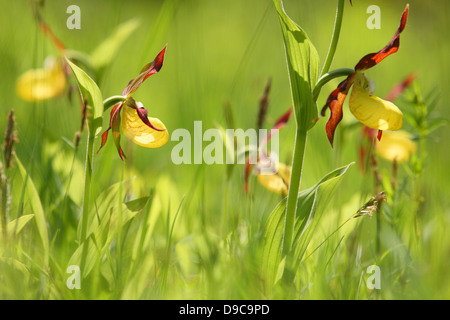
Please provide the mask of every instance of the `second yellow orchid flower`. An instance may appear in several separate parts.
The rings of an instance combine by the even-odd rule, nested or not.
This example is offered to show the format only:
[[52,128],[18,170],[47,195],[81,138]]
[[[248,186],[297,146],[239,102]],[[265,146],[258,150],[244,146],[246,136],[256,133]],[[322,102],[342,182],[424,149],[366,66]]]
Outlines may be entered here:
[[[127,97],[125,101],[114,106],[110,114],[110,121],[108,129],[102,135],[102,142],[97,154],[106,143],[109,131],[112,130],[113,138],[120,157],[123,161],[126,157],[120,145],[120,127],[126,137],[135,143],[141,146],[151,148],[156,148],[165,144],[169,138],[168,132],[164,124],[157,118],[149,117],[147,111],[141,102],[137,102],[131,97],[131,93],[138,89],[143,82],[150,76],[158,72],[161,68],[163,64],[166,48],[165,46],[162,51],[158,54],[154,60],[143,68],[138,76],[129,82],[121,95]],[[119,112],[122,111],[122,119]]]
[[35,102],[50,99],[62,94],[66,90],[67,76],[64,69],[64,64],[62,60],[52,57],[48,57],[44,63],[44,67],[40,69],[35,69],[29,70],[21,75],[16,82],[16,91],[19,97],[26,101]]

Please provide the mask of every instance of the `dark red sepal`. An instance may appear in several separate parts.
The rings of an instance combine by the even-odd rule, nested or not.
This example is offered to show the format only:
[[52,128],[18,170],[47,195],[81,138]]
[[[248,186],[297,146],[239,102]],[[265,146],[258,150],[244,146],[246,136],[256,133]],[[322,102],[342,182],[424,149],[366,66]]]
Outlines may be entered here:
[[112,124],[111,126],[113,138],[116,146],[116,148],[123,162],[125,158],[126,160],[126,157],[120,145],[120,122],[121,124],[120,110],[118,110],[112,120]]
[[349,90],[352,85],[354,80],[354,75],[357,73],[351,73],[345,80],[341,82],[335,90],[330,94],[324,107],[322,108],[320,117],[324,116],[328,107],[330,110],[330,116],[327,122],[326,127],[326,131],[329,142],[333,147],[334,135],[336,128],[342,119],[343,115],[342,107],[347,95]]
[[261,150],[262,150],[264,146],[268,143],[271,138],[273,134],[273,130],[279,130],[283,128],[287,123],[292,113],[293,109],[292,106],[288,111],[283,114],[280,118],[278,118],[273,127],[263,139],[260,143],[259,148]]
[[390,101],[392,101],[396,99],[399,95],[403,93],[405,89],[409,87],[417,77],[417,73],[411,73],[399,84],[394,87],[389,93],[386,97],[385,100]]
[[[163,131],[166,129],[159,129],[152,125],[148,118],[148,111],[144,107],[140,107],[132,97],[129,97],[125,102],[125,106],[128,107],[135,109],[139,117],[142,121],[145,124],[149,127],[157,131]],[[141,105],[143,104],[138,103]]]
[[96,155],[106,143],[107,141],[109,131],[112,127],[114,117],[116,117],[120,111],[121,107],[122,107],[123,103],[118,103],[120,104],[116,104],[112,109],[110,113],[110,117],[109,126],[106,131],[102,133],[101,137],[102,139],[101,144],[97,152],[96,151]]
[[404,29],[406,25],[409,8],[409,5],[407,5],[401,17],[400,24],[395,34],[391,40],[383,49],[376,53],[372,53],[365,56],[361,59],[355,67],[355,71],[363,71],[371,68],[376,65],[388,56],[398,51],[400,42],[400,34]]
[[138,115],[143,122],[144,123],[149,127],[157,131],[164,131],[164,129],[159,129],[152,125],[148,118],[148,110],[142,107],[137,107],[136,110]]
[[142,83],[150,76],[158,72],[162,67],[164,60],[165,53],[167,45],[161,51],[155,58],[153,61],[148,64],[143,68],[138,76],[129,82],[127,86],[122,93],[123,96],[128,96],[139,88]]
[[109,126],[106,131],[102,133],[101,138],[102,139],[101,144],[96,154],[98,154],[98,153],[106,143],[107,142],[108,134],[111,129],[113,130],[113,136],[116,146],[117,149],[122,160],[124,160],[125,156],[120,146],[120,111],[123,105],[123,103],[121,103],[114,106],[110,113],[110,121]]

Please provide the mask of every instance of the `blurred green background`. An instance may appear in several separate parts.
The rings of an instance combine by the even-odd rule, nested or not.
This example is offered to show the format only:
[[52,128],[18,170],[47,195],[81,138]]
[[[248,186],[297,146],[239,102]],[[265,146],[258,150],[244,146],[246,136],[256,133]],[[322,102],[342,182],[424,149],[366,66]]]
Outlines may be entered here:
[[[91,1],[47,0],[42,13],[44,19],[67,48],[89,53],[121,23],[133,18],[139,19],[141,25],[124,43],[114,60],[97,82],[104,98],[120,94],[130,80],[167,44],[167,49],[164,65],[160,72],[148,79],[133,96],[149,110],[149,114],[162,120],[170,132],[184,127],[192,133],[194,120],[202,120],[203,130],[219,126],[225,127],[224,104],[230,103],[236,126],[245,129],[255,127],[259,101],[267,81],[273,79],[266,129],[291,106],[291,96],[280,24],[271,0]],[[221,165],[174,165],[171,161],[171,150],[178,143],[170,141],[159,149],[147,149],[134,145],[122,136],[122,145],[129,159],[125,164],[121,161],[111,140],[95,158],[94,192],[99,193],[113,183],[138,174],[136,193],[147,194],[154,186],[170,204],[174,212],[184,194],[186,198],[174,231],[174,242],[181,243],[177,258],[181,260],[184,246],[202,247],[190,238],[204,233],[223,241],[221,218],[225,209],[228,215],[225,231],[240,239],[258,234],[260,224],[276,205],[281,197],[266,190],[252,177],[250,196],[243,193],[243,165],[236,165],[228,193],[225,180],[226,168]],[[56,216],[61,212],[52,195],[57,194],[57,178],[49,174],[53,169],[46,144],[52,142],[71,150],[62,138],[72,141],[74,133],[79,129],[79,107],[65,96],[38,103],[23,102],[15,93],[15,81],[25,70],[41,67],[46,56],[57,53],[53,45],[36,27],[29,1],[1,1],[0,58],[0,132],[5,132],[6,116],[11,108],[15,110],[19,142],[16,146],[16,153],[28,169],[39,190],[46,212]],[[434,114],[436,118],[448,118],[446,101],[450,100],[449,27],[450,2],[444,0],[432,1],[410,0],[410,13],[407,26],[400,39],[400,50],[366,73],[376,84],[376,94],[381,97],[411,72],[417,72],[421,90],[425,94],[434,90],[440,96]],[[425,248],[416,261],[424,282],[417,286],[412,297],[450,298],[450,288],[448,272],[450,249],[448,227],[450,223],[449,176],[450,153],[446,142],[450,137],[450,128],[444,125],[431,135],[427,145],[428,154],[423,185],[425,204],[420,214],[424,224]],[[355,0],[352,7],[346,2],[343,24],[335,58],[331,68],[352,68],[364,54],[378,51],[386,45],[395,32],[406,1],[377,1]],[[331,148],[327,140],[324,127],[326,120],[322,119],[310,132],[305,159],[302,189],[308,188],[329,171],[358,159],[359,130],[347,130],[344,137]],[[238,282],[245,274],[236,261],[236,280],[227,281],[230,262],[217,253],[217,261],[210,257],[214,272],[221,274],[213,277],[221,290],[205,289],[197,281],[195,267],[203,263],[188,255],[181,288],[174,275],[172,292],[157,297],[184,298],[260,298],[257,286],[247,288]],[[305,30],[316,47],[323,64],[332,34],[337,0],[285,0],[285,8],[289,16]],[[345,178],[330,210],[330,216],[338,207],[342,218],[330,220],[321,229],[323,238],[360,207],[360,193],[367,192],[367,184],[355,164]],[[280,160],[287,163],[291,161],[295,129],[293,120],[280,133]],[[310,298],[358,298],[351,289],[339,291],[319,285],[305,295]],[[69,30],[66,26],[67,6],[77,4],[81,10],[81,30]],[[381,30],[370,30],[366,27],[367,7],[374,4],[381,8]],[[328,94],[340,83],[338,78],[325,86],[318,101],[319,108],[324,104]],[[386,293],[385,298],[411,298],[410,292],[403,287]],[[355,122],[345,103],[343,124]],[[85,134],[77,158],[83,165]],[[72,251],[60,255],[61,266],[65,264]],[[307,274],[313,274],[316,261],[306,266]],[[110,115],[106,111],[103,124],[107,127]],[[370,229],[375,219],[363,222]],[[273,297],[299,297],[288,293]],[[345,264],[345,256],[339,256],[339,264]],[[330,281],[331,273],[324,276],[323,282]],[[359,268],[353,276],[357,278],[362,273]],[[53,216],[48,219],[50,224],[58,219]],[[247,256],[241,260],[249,263],[251,259]],[[208,246],[216,240],[205,240]]]

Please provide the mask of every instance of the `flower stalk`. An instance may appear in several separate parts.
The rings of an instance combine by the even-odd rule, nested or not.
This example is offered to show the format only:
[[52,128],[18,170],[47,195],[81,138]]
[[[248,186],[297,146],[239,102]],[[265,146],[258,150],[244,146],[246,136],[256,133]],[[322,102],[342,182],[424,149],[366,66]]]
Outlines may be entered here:
[[346,68],[343,68],[339,69],[333,70],[322,75],[319,79],[313,90],[313,95],[314,101],[317,101],[318,97],[323,86],[330,81],[336,78],[350,75],[355,71],[352,69]]
[[82,210],[82,218],[80,237],[80,244],[87,239],[88,218],[88,214],[90,201],[91,190],[91,186],[93,167],[93,159],[94,149],[95,133],[98,127],[93,123],[95,122],[90,120],[88,126],[87,147],[86,151],[85,170],[84,188]]
[[120,103],[124,102],[127,98],[126,96],[118,95],[114,96],[112,96],[108,98],[103,101],[104,107],[104,111],[108,110],[111,107],[119,103]]
[[289,253],[292,247],[296,214],[297,200],[299,189],[300,189],[303,161],[305,153],[307,138],[307,131],[297,126],[294,149],[294,155],[292,167],[292,171],[289,190],[288,192],[284,233],[283,245],[282,250],[283,254]]
[[322,69],[321,76],[325,75],[329,70],[333,61],[337,46],[340,34],[342,23],[344,8],[344,1],[346,0],[338,0],[338,4],[336,13],[336,17],[334,27],[332,38],[327,56],[324,65]]
[[[302,116],[296,114],[297,123],[291,176],[288,193],[285,219],[284,234],[282,249],[282,253],[285,255],[291,251],[292,247],[294,232],[297,204],[298,193],[300,189],[302,172],[306,146],[307,140],[307,132],[310,128],[301,125],[297,118]],[[354,70],[346,69],[341,69],[328,73],[335,55],[336,50],[342,24],[344,0],[338,0],[338,5],[333,34],[330,46],[324,66],[323,66],[320,78],[312,89],[312,101],[316,103],[321,87],[329,81],[337,77],[351,74]]]

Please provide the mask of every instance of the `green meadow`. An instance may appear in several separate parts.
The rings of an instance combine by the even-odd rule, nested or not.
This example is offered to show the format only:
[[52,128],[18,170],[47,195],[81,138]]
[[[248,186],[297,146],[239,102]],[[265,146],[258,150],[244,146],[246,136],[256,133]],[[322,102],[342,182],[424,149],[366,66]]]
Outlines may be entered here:
[[[2,146],[0,161],[0,299],[14,299],[336,299],[341,300],[450,299],[450,166],[448,108],[450,80],[449,1],[380,1],[284,0],[285,16],[276,5],[280,0],[250,0],[54,1],[0,1],[2,12],[0,35],[0,142]],[[399,50],[363,73],[375,83],[375,95],[385,100],[391,90],[413,72],[415,79],[392,102],[403,112],[403,126],[414,146],[405,161],[388,160],[377,153],[377,137],[367,138],[363,126],[349,109],[350,92],[342,106],[343,116],[330,146],[325,127],[331,111],[313,123],[332,92],[366,54],[378,52],[390,42],[396,31],[403,11],[409,2],[408,22],[401,33]],[[290,108],[295,110],[279,132],[279,162],[292,167],[292,177],[278,181],[287,192],[274,192],[263,185],[254,165],[246,181],[246,165],[241,163],[217,164],[193,163],[198,151],[204,152],[212,142],[196,139],[190,148],[192,163],[175,164],[172,153],[179,143],[171,133],[184,128],[194,137],[194,122],[201,121],[202,130],[257,129],[259,121],[269,131]],[[122,128],[110,130],[103,148],[101,134],[108,129],[113,104],[102,104],[113,96],[124,102],[121,91],[166,47],[163,67],[143,82],[131,96],[148,110],[148,117],[158,118],[166,127],[169,141],[158,148],[146,148],[132,142]],[[67,81],[59,95],[29,102],[18,94],[18,79],[30,69],[42,69],[49,56],[58,57],[66,67]],[[338,4],[343,6],[342,25],[329,71],[344,70],[342,76],[330,76],[313,102],[313,93],[331,46]],[[73,4],[80,8],[80,29],[68,29],[68,7]],[[380,10],[380,29],[369,29],[367,7],[376,4]],[[40,18],[66,49],[61,51],[39,25]],[[127,159],[122,160],[115,145],[113,131],[120,133],[120,144]],[[258,119],[264,96],[267,100],[265,117]],[[232,142],[223,146],[223,154],[236,151]],[[299,132],[307,136],[303,149],[299,144]],[[388,132],[382,132],[380,143],[388,139]],[[11,108],[14,113],[14,125],[9,121]]]

